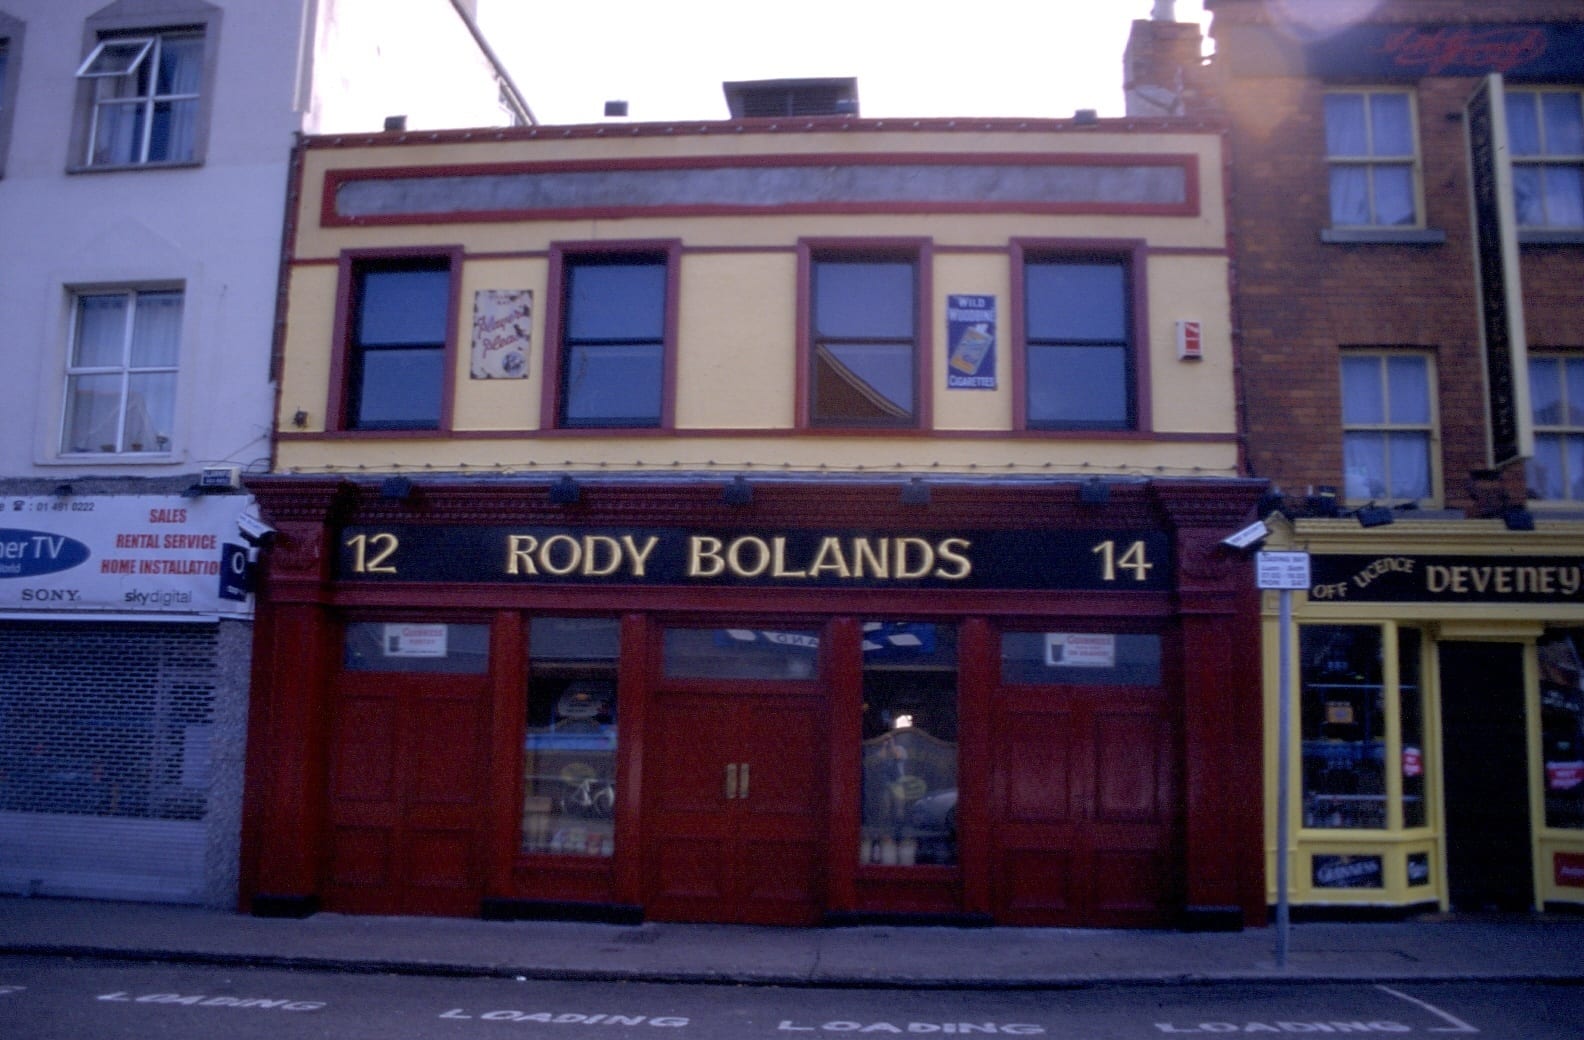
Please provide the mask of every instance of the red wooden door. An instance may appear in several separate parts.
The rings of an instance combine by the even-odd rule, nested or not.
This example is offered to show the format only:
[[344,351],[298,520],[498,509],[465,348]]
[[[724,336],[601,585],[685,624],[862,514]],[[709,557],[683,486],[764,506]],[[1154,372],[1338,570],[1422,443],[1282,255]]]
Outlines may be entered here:
[[362,674],[342,673],[336,695],[331,735],[328,816],[329,857],[325,890],[326,909],[354,913],[477,915],[484,888],[484,827],[488,752],[489,694],[486,676]]
[[820,865],[823,861],[823,786],[819,764],[824,743],[817,698],[752,692],[728,687],[706,692],[664,692],[658,697],[645,740],[646,838],[646,915],[655,919],[760,924],[809,924],[817,921],[821,908]]
[[1106,686],[1004,687],[997,692],[991,746],[995,749],[991,776],[992,892],[997,920],[1010,924],[1100,927],[1152,926],[1171,923],[1182,904],[1182,809],[1179,724],[1165,690]]

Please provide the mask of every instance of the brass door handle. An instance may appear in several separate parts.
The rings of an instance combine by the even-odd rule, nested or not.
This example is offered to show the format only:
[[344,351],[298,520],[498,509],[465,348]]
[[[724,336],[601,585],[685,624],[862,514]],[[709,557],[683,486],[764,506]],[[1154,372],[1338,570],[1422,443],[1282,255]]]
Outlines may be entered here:
[[732,801],[738,797],[738,763],[728,763],[725,768],[725,798]]

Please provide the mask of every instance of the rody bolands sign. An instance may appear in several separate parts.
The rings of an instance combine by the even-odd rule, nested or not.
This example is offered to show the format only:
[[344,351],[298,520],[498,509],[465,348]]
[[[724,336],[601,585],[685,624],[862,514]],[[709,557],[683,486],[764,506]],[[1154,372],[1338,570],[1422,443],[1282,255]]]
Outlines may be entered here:
[[154,496],[8,497],[0,500],[0,610],[55,611],[114,611],[118,613],[249,614],[246,548],[238,544],[237,518],[252,500],[239,494],[196,497]]
[[1169,537],[1162,531],[1081,530],[894,532],[806,529],[779,531],[703,531],[679,528],[431,527],[416,525],[368,526],[344,528],[339,539],[338,574],[346,579],[436,582],[548,583],[877,588],[1056,589],[1160,592],[1172,588]]

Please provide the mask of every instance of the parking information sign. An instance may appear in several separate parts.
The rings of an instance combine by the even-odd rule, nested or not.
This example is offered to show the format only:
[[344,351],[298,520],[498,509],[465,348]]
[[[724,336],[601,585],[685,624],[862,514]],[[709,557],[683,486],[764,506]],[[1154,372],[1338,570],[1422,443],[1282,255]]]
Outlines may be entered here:
[[1306,590],[1310,585],[1310,555],[1305,552],[1263,551],[1256,554],[1257,588],[1264,589]]

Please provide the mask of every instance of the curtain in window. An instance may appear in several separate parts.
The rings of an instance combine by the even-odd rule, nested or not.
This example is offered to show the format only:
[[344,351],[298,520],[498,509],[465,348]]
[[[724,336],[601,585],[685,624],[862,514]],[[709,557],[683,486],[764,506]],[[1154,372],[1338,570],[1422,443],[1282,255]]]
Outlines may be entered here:
[[196,128],[199,105],[197,98],[201,84],[203,41],[200,36],[162,39],[155,88],[156,98],[173,97],[173,100],[157,100],[154,105],[149,161],[180,161],[191,159],[195,153]]
[[[175,409],[175,385],[183,299],[180,292],[150,292],[138,294],[98,294],[79,297],[76,336],[68,384],[62,450],[69,453],[153,452],[168,450]],[[127,308],[135,302],[130,330],[127,321]]]

